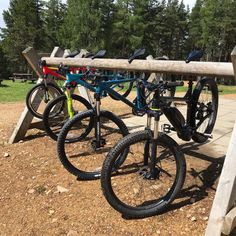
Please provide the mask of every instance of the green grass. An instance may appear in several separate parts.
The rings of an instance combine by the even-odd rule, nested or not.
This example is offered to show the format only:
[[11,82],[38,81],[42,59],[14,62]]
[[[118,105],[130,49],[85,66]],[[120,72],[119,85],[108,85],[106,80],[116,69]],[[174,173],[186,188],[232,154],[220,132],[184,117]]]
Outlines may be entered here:
[[[26,82],[24,83],[17,81],[15,82],[3,80],[0,86],[0,103],[16,102],[21,101],[25,101],[26,95],[30,88],[32,88],[35,84],[30,82]],[[236,86],[230,86],[222,85],[218,85],[219,94],[221,95],[224,94],[236,94]],[[187,91],[187,87],[177,87],[177,92],[185,92]],[[126,87],[128,87],[127,84]],[[136,88],[133,89],[136,90]]]
[[236,86],[228,85],[229,86],[223,85],[218,85],[218,90],[220,95],[223,94],[221,95],[226,94],[236,94]]
[[[219,95],[230,94],[236,94],[236,86],[228,85],[229,86],[223,85],[218,85],[218,87]],[[177,92],[185,92],[187,91],[187,87],[186,86],[184,87],[177,87]]]
[[11,81],[3,80],[0,86],[0,103],[16,102],[20,101],[24,101],[26,97],[26,95],[30,88],[31,88],[36,84],[34,83],[28,82],[24,82],[14,81],[16,82]]

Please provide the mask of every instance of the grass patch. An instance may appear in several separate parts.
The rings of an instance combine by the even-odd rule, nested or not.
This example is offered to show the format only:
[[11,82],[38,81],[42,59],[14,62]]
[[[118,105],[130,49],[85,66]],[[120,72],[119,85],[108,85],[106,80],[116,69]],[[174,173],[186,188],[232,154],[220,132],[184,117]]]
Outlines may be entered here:
[[[230,94],[236,94],[236,86],[230,85],[226,86],[228,85],[218,85],[218,87],[219,95]],[[177,92],[185,92],[187,91],[187,87],[185,86],[183,87],[177,87]]]
[[236,86],[228,85],[229,86],[225,85],[218,85],[218,90],[220,95],[227,94],[236,94]]
[[[10,80],[9,81],[5,80],[3,80],[1,85],[0,86],[0,103],[17,102],[21,101],[25,101],[26,95],[30,89],[34,86],[35,86],[35,83],[29,82],[31,81],[25,82],[20,82],[18,81],[14,82]],[[218,85],[219,94],[221,95],[226,94],[236,94],[236,86],[228,85]],[[177,87],[177,92],[184,92],[188,91],[186,86],[182,87]],[[124,90],[128,88],[128,84],[125,84],[125,88]],[[135,87],[131,90],[136,91],[136,87]]]
[[13,102],[24,101],[26,97],[27,92],[34,86],[35,86],[35,83],[29,82],[22,82],[16,81],[14,82],[10,80],[9,81],[5,80],[3,80],[0,86],[0,102],[2,103]]

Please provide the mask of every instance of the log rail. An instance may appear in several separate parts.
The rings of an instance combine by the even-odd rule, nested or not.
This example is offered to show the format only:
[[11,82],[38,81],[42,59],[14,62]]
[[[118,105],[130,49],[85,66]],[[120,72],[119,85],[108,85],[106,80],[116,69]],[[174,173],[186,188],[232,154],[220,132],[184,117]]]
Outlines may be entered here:
[[234,77],[236,82],[236,46],[231,55],[233,63],[229,62],[191,62],[187,64],[183,61],[177,61],[169,60],[165,61],[159,60],[135,60],[129,65],[128,60],[122,59],[94,59],[94,60],[87,58],[61,58],[43,57],[42,60],[46,60],[47,64],[52,65],[58,65],[62,63],[69,66],[79,66],[84,67],[88,66],[102,69],[117,70],[141,71],[146,72],[156,72],[173,74],[190,75],[194,75],[196,76],[201,75],[217,77]]

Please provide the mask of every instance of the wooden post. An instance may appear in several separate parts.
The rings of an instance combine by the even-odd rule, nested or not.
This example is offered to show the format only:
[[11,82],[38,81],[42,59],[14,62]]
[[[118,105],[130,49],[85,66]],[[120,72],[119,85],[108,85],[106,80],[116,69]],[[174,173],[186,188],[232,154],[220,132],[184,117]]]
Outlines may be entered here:
[[54,48],[50,56],[51,58],[58,57],[63,57],[64,55],[64,50],[59,47],[54,47]]
[[234,75],[235,81],[236,83],[236,46],[235,46],[231,54],[231,57],[234,70]]
[[[206,231],[205,236],[219,236],[223,233],[229,233],[233,225],[229,225],[229,219],[225,223],[225,218],[232,207],[234,206],[236,198],[236,160],[235,156],[236,150],[236,121],[235,125],[227,152],[222,171],[213,203]],[[230,216],[232,224],[236,222],[233,220],[236,216],[236,211],[231,211]]]

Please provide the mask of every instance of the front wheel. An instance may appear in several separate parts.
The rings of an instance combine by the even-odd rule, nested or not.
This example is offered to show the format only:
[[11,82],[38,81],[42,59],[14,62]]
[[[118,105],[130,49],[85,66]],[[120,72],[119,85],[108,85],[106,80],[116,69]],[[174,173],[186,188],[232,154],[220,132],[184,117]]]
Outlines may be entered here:
[[213,130],[215,123],[217,115],[218,107],[218,92],[217,85],[214,79],[208,78],[202,78],[197,84],[194,90],[193,95],[193,101],[191,115],[191,126],[194,128],[194,132],[192,138],[195,142],[202,143],[206,141],[209,137]]
[[29,91],[27,94],[26,99],[26,105],[28,109],[31,113],[34,116],[40,119],[44,118],[43,117],[43,113],[47,104],[52,100],[57,97],[63,94],[60,88],[57,86],[51,83],[47,83],[47,85],[43,84],[45,83],[41,83],[36,85],[31,89]]
[[[181,189],[185,180],[186,166],[185,160],[183,154],[179,149],[177,143],[172,139],[165,135],[161,135],[157,140],[157,142],[152,142],[152,136],[149,131],[145,130],[130,134],[124,138],[113,148],[112,148],[104,162],[102,170],[101,181],[102,189],[105,197],[112,207],[124,215],[129,217],[138,218],[146,217],[158,214],[167,208],[172,201],[174,200]],[[154,171],[155,175],[154,178],[150,178],[150,156],[153,150],[155,150],[156,161]],[[123,163],[117,166],[116,163],[124,149],[130,149],[127,157]]]
[[[96,119],[94,110],[88,110],[90,111],[83,112],[75,116],[65,124],[59,135],[57,145],[57,150],[58,156],[61,162],[66,169],[72,174],[83,180],[88,180],[100,178],[100,174],[102,165],[106,155],[110,149],[114,146],[117,141],[128,134],[128,130],[126,126],[121,119],[116,116],[112,113],[108,111],[101,111],[100,118],[100,127],[101,133],[99,143],[100,147],[96,147],[98,140],[96,137],[95,126],[98,126]],[[89,133],[87,132],[89,121],[94,118],[95,123]],[[128,152],[121,153],[120,160],[124,160]],[[73,143],[65,143],[68,138],[75,140]],[[76,129],[72,128],[76,126]]]

